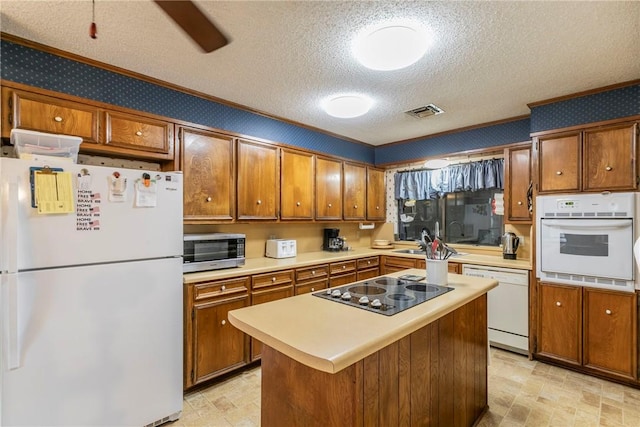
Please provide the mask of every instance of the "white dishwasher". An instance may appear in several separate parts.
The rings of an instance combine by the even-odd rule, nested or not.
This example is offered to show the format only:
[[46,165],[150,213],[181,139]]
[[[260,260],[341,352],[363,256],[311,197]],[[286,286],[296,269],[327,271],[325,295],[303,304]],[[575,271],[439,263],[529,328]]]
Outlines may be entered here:
[[528,351],[529,319],[529,272],[524,270],[463,264],[462,275],[481,277],[493,279],[498,281],[500,285],[488,292],[488,336],[490,345],[527,355]]

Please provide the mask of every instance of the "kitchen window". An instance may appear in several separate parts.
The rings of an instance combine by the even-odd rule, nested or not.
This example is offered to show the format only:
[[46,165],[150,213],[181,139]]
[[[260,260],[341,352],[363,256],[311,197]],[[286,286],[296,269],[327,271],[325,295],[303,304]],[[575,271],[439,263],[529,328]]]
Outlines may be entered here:
[[424,228],[432,237],[439,230],[439,236],[449,243],[456,243],[498,247],[504,230],[502,202],[503,188],[503,159],[491,159],[484,161],[453,165],[441,169],[398,172],[395,177],[395,196],[398,206],[398,219],[397,240],[413,241],[419,239]]

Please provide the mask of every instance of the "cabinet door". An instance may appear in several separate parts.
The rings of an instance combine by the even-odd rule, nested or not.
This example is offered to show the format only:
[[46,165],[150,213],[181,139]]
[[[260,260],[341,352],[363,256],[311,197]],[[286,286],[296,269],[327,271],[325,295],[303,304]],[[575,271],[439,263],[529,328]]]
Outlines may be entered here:
[[366,167],[346,162],[344,164],[344,185],[343,198],[344,220],[364,220],[366,211]]
[[249,300],[248,294],[242,297],[233,299],[198,303],[194,304],[193,326],[194,336],[194,352],[195,362],[191,386],[243,365],[246,363],[246,335],[238,329],[232,326],[228,319],[228,312],[237,309],[248,306]]
[[539,193],[548,192],[579,191],[581,187],[580,177],[581,141],[581,132],[574,132],[566,134],[545,136],[538,139],[539,188]]
[[182,128],[180,132],[183,153],[182,158],[182,169],[184,177],[184,218],[186,223],[194,223],[210,221],[233,221],[235,199],[234,174],[234,144],[232,138],[204,131]]
[[282,220],[293,219],[311,220],[313,216],[314,172],[314,155],[285,149],[281,149],[281,193],[280,216]]
[[552,284],[540,283],[539,287],[538,336],[537,352],[541,355],[559,359],[579,366],[582,362],[582,288],[575,286],[567,286]]
[[238,143],[238,186],[237,190],[238,206],[238,219],[254,219],[273,220],[277,219],[277,212],[279,204],[279,164],[278,147],[241,140]]
[[531,146],[522,147],[507,149],[506,157],[507,161],[505,170],[507,190],[506,219],[510,222],[531,222],[531,215],[528,205],[528,190],[531,179]]
[[386,198],[384,178],[384,171],[367,167],[367,220],[376,221],[384,221],[386,218]]
[[600,370],[630,379],[636,379],[637,371],[637,318],[636,297],[635,293],[623,293],[590,288],[584,288],[584,366]]
[[342,219],[342,162],[341,162],[320,157],[316,157],[316,219],[323,220],[338,220]]
[[634,190],[636,186],[636,146],[637,124],[628,124],[584,131],[584,148],[583,179],[585,191],[621,190]]
[[418,262],[423,261],[418,259],[401,257],[389,256],[382,256],[381,259],[382,268],[381,271],[382,274],[387,274],[400,271],[411,268],[425,268],[424,260],[422,266],[418,266]]
[[138,157],[148,157],[160,159],[171,159],[174,157],[173,148],[173,124],[165,121],[139,116],[122,113],[106,111],[105,114],[105,134],[104,143],[110,147],[121,149],[123,153],[134,154]]
[[[13,91],[3,87],[3,100],[6,96],[6,103],[9,107],[9,116],[7,120],[11,128],[15,128],[82,137],[83,141],[81,148],[86,148],[85,143],[98,143],[98,132],[99,114],[97,108],[92,106],[23,91]],[[10,129],[3,126],[3,136],[8,137]]]

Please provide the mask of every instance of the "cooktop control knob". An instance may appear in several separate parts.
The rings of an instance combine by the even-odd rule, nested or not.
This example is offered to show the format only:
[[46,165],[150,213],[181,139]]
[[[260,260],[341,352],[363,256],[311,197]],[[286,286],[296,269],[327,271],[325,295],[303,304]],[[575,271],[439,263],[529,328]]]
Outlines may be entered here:
[[343,293],[341,297],[344,300],[350,300],[351,298],[351,294],[347,291]]
[[367,296],[363,296],[358,300],[359,304],[366,305],[369,303],[369,298]]
[[335,289],[337,290],[334,290],[331,294],[332,297],[337,298],[341,296],[341,291],[339,289]]
[[378,299],[374,299],[371,303],[371,307],[374,308],[380,308],[382,305],[381,301]]

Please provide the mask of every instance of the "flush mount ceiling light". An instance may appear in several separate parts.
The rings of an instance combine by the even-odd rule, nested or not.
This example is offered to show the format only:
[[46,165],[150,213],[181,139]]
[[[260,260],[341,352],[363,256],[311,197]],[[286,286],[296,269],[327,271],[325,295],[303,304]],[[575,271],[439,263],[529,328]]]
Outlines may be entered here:
[[373,103],[372,99],[359,95],[341,95],[339,96],[335,96],[328,99],[323,103],[324,110],[331,116],[339,118],[352,118],[364,115],[369,111]]
[[426,52],[432,43],[433,37],[430,32],[415,23],[402,23],[384,24],[363,30],[355,40],[353,44],[353,51],[355,56],[365,67],[376,70],[387,71],[404,68],[418,61]]

